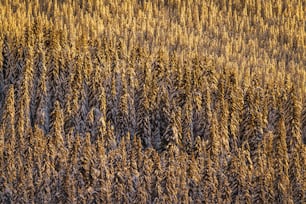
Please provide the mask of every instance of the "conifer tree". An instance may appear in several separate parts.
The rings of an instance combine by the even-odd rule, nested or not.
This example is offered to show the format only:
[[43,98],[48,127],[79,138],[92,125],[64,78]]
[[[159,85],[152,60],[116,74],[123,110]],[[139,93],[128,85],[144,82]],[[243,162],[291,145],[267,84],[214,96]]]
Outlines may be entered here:
[[33,128],[28,128],[27,132],[26,133],[26,145],[25,150],[24,163],[23,165],[24,169],[24,173],[25,175],[28,179],[28,181],[25,186],[25,200],[27,200],[30,202],[34,202],[35,185],[34,180],[33,170],[34,168],[33,163],[34,165],[33,158],[33,148],[30,144],[30,138],[33,138],[34,136],[32,129]]
[[106,128],[105,134],[101,136],[104,136],[105,138],[105,147],[107,151],[109,151],[115,149],[117,145],[117,142],[115,136],[114,128],[110,123],[109,121],[106,125],[105,130]]
[[305,200],[305,185],[303,181],[305,176],[303,176],[303,172],[302,168],[300,164],[301,163],[303,162],[303,158],[301,158],[300,153],[297,151],[299,150],[294,150],[291,154],[291,156],[289,162],[289,168],[288,172],[289,176],[291,189],[292,193],[292,198],[294,203],[303,203]]
[[[205,120],[202,119],[204,118],[210,120],[207,118],[205,118],[203,114],[202,105],[202,98],[200,94],[195,94],[193,97],[193,134],[195,137],[200,136],[200,137],[204,137],[204,130],[206,129],[202,127],[205,127]],[[210,105],[206,104],[204,104],[208,106]]]
[[[54,165],[57,177],[55,183],[57,189],[63,189],[65,180],[64,182],[65,169],[67,168],[67,154],[68,152],[66,147],[64,141],[66,138],[64,136],[64,120],[62,111],[60,107],[60,103],[56,100],[54,105],[55,105],[54,109],[51,114],[50,129],[50,144],[49,148],[51,148],[51,151],[54,151],[54,157],[52,161],[52,165]],[[62,193],[59,193],[56,199],[61,200],[64,196]],[[63,190],[58,191],[63,192]]]
[[127,170],[126,167],[126,158],[125,141],[124,137],[123,137],[120,143],[121,148],[120,146],[117,151],[115,149],[114,156],[110,158],[110,162],[114,171],[113,179],[111,189],[112,194],[111,195],[112,202],[118,203],[124,202],[128,202],[129,198],[127,192],[125,188],[126,182],[126,175],[123,173]]
[[127,133],[129,129],[129,121],[128,102],[128,94],[126,81],[125,76],[123,73],[121,76],[122,89],[120,95],[118,110],[116,120],[116,132],[117,140],[119,141],[121,137],[125,136]]
[[47,139],[46,141],[45,136],[42,130],[36,125],[34,127],[33,133],[34,137],[30,137],[30,145],[33,149],[33,182],[35,187],[34,196],[34,202],[37,202],[42,198],[40,197],[42,192],[41,185],[42,187],[44,177],[43,172],[43,167],[42,169],[44,157],[43,153],[45,148],[47,148],[46,145]]
[[285,114],[286,134],[286,141],[288,149],[288,153],[290,154],[294,149],[298,149],[301,144],[302,144],[301,127],[301,115],[300,115],[302,108],[300,103],[298,99],[298,94],[294,87],[293,86],[289,92],[285,106]]
[[204,169],[204,162],[208,152],[206,151],[208,150],[207,147],[208,141],[203,139],[202,139],[198,136],[195,140],[192,153],[193,153],[195,157],[199,163],[200,170],[201,172],[203,167]]
[[150,122],[149,109],[149,102],[147,94],[148,90],[145,84],[139,93],[138,92],[139,95],[137,99],[138,103],[139,103],[137,109],[136,115],[137,127],[136,134],[142,138],[143,143],[145,147],[151,147],[152,145],[151,126]]
[[45,133],[49,130],[49,115],[48,113],[49,109],[47,99],[46,71],[45,62],[45,56],[43,51],[40,51],[38,59],[39,60],[39,64],[34,66],[39,70],[37,70],[39,77],[35,99],[36,102],[36,106],[34,119],[34,123],[38,125],[41,129],[43,129]]
[[[18,152],[15,157],[17,173],[18,189],[18,191],[16,188],[16,194],[14,197],[13,202],[23,202],[27,201],[26,196],[26,183],[24,167],[22,164],[23,164],[23,159],[19,152]],[[28,181],[30,186],[30,179],[27,179],[27,183]],[[17,186],[16,187],[17,189]]]
[[127,175],[127,179],[126,184],[128,195],[129,201],[132,202],[140,201],[143,197],[145,192],[141,191],[140,192],[139,196],[136,190],[140,190],[139,187],[140,183],[139,178],[140,174],[138,170],[140,167],[140,162],[138,159],[137,140],[139,139],[135,136],[133,137],[133,141],[131,141],[129,133],[128,135],[124,137],[125,145],[126,145],[127,157],[129,158],[127,162],[129,164],[127,164],[129,171]]
[[[267,133],[266,133],[264,137],[262,150],[263,152],[263,159],[266,155],[266,160],[262,160],[266,162],[264,162],[265,182],[266,192],[266,196],[267,202],[273,202],[275,193],[274,192],[274,184],[273,182],[275,174],[274,171],[273,162],[274,158],[273,153],[274,155],[273,149],[273,145],[274,135],[271,131]],[[257,160],[255,158],[254,162],[256,163]]]
[[56,175],[54,174],[56,173],[54,167],[52,163],[53,158],[51,156],[49,152],[51,150],[44,150],[44,151],[43,155],[44,163],[42,163],[42,181],[40,195],[37,196],[40,197],[41,201],[46,202],[50,202],[54,201],[55,197],[52,197],[52,192],[53,194],[55,189],[54,188],[55,182],[54,180]]
[[218,181],[216,175],[216,171],[214,167],[213,166],[212,162],[209,151],[208,154],[205,159],[205,166],[202,173],[201,178],[200,184],[201,194],[200,200],[204,200],[205,202],[210,203],[220,202],[219,197],[220,196],[217,188],[218,186]]
[[184,153],[181,152],[178,159],[179,162],[177,170],[178,172],[177,182],[179,187],[180,187],[180,190],[178,190],[178,202],[187,203],[189,202],[189,189],[188,182],[187,171],[188,167],[186,162],[184,161],[188,160],[188,154]]
[[265,156],[261,145],[259,145],[255,153],[254,154],[254,172],[252,178],[252,188],[253,186],[252,193],[252,203],[263,203],[267,202],[268,198],[267,197],[267,186],[265,186],[266,179],[265,178],[265,168],[264,159],[266,158]]
[[161,115],[158,109],[158,107],[154,107],[152,111],[152,117],[150,121],[152,126],[152,143],[154,148],[160,150],[161,148],[162,143],[161,138],[161,132],[160,125]]
[[259,109],[259,102],[257,96],[256,98],[256,93],[250,88],[247,92],[244,98],[244,106],[242,116],[242,120],[240,128],[240,143],[239,141],[240,147],[244,142],[248,141],[250,148],[251,152],[254,152],[257,147],[257,144],[261,141],[263,132],[262,127],[262,118],[261,114],[258,109]]
[[228,105],[225,99],[225,94],[227,86],[227,75],[228,74],[224,73],[224,77],[222,74],[219,79],[218,90],[218,94],[217,99],[218,97],[217,108],[218,112],[217,116],[219,123],[218,127],[221,137],[220,136],[222,152],[225,154],[227,154],[230,150],[228,132],[228,123],[229,117],[228,119],[229,114],[228,109]]
[[306,100],[304,100],[302,111],[302,122],[301,120],[302,126],[302,135],[303,143],[306,144]]
[[93,139],[95,136],[96,131],[97,133],[96,129],[96,125],[94,124],[95,122],[95,117],[94,112],[95,112],[93,108],[91,108],[86,117],[86,121],[85,124],[86,122],[85,132],[90,134]]
[[191,157],[189,161],[190,162],[189,167],[187,171],[188,177],[189,191],[189,195],[194,202],[199,202],[201,199],[199,193],[200,195],[200,189],[199,184],[201,177],[201,175],[199,169],[198,164],[193,154],[191,154]]
[[152,195],[153,191],[152,184],[153,164],[154,166],[151,156],[154,150],[152,148],[148,148],[144,153],[144,158],[143,171],[140,175],[140,184],[138,190],[137,188],[137,192],[141,192],[141,194],[144,199],[138,201],[145,203],[153,201],[152,200]]
[[165,162],[166,164],[164,174],[163,176],[165,184],[164,183],[165,188],[164,191],[165,195],[164,195],[166,204],[167,203],[176,203],[178,202],[177,197],[178,192],[176,180],[176,166],[175,149],[176,147],[171,145],[168,150],[168,154]]
[[289,163],[287,151],[286,140],[286,131],[284,117],[281,113],[276,114],[275,123],[275,130],[274,134],[275,136],[273,141],[274,157],[275,158],[274,162],[275,178],[274,182],[275,200],[277,202],[283,202],[292,203],[292,197],[289,180]]
[[63,201],[66,202],[76,202],[75,195],[75,182],[74,177],[72,173],[73,173],[71,169],[72,165],[68,165],[67,169],[66,170],[65,175],[63,175],[64,179],[63,188],[63,192],[64,196]]
[[[131,66],[127,65],[127,73],[126,73],[128,94],[128,108],[130,125],[129,126],[129,131],[131,135],[135,135],[136,133],[137,123],[136,114],[137,110],[136,107],[137,99],[136,95],[137,91],[135,90],[139,89],[139,83],[137,78],[136,77],[135,71]],[[148,132],[151,134],[151,131]],[[151,136],[150,134],[150,137],[152,140]]]
[[229,78],[229,91],[227,98],[228,98],[229,118],[230,118],[229,123],[229,136],[230,140],[229,140],[231,152],[235,152],[237,149],[238,142],[239,138],[239,130],[240,116],[240,112],[242,109],[243,104],[243,100],[241,92],[238,87],[237,83],[236,74],[232,73]]
[[170,106],[169,95],[168,90],[164,87],[163,86],[159,100],[160,107],[159,105],[160,118],[160,122],[159,120],[160,125],[161,145],[162,150],[164,150],[170,142],[171,139],[173,135],[172,129],[171,118],[171,113]]
[[217,168],[219,168],[220,162],[218,159],[220,154],[221,148],[221,144],[220,137],[219,133],[217,129],[218,124],[217,121],[217,117],[215,113],[212,114],[212,119],[209,125],[209,132],[208,145],[207,147],[210,152],[210,156],[213,162],[214,161],[215,161],[214,166]]
[[163,170],[161,164],[160,158],[157,152],[154,151],[152,155],[152,160],[154,164],[153,169],[152,188],[153,186],[152,202],[154,203],[161,202],[163,199],[163,190],[164,186],[162,186],[162,178]]
[[47,36],[45,44],[48,51],[46,57],[46,65],[48,84],[48,90],[49,96],[48,98],[50,102],[50,104],[52,107],[55,101],[56,100],[60,100],[58,92],[60,89],[60,69],[58,59],[59,61],[60,52],[59,35],[55,28],[48,30]]
[[9,90],[8,88],[7,96],[5,100],[4,107],[5,112],[3,112],[1,121],[1,133],[3,134],[1,139],[3,143],[3,149],[1,149],[1,169],[3,173],[1,173],[1,177],[5,179],[6,186],[3,188],[12,193],[10,193],[5,195],[6,199],[13,201],[12,194],[16,193],[13,184],[16,183],[17,175],[17,167],[15,161],[15,157],[17,153],[17,148],[16,150],[17,145],[15,127],[15,111],[14,102],[15,104],[14,86],[10,84]]
[[[4,150],[5,146],[3,145],[5,145],[4,130],[1,126],[0,128],[0,169],[3,173],[4,171]],[[3,179],[2,177],[5,175],[2,174],[1,173],[0,178]]]
[[11,47],[10,40],[10,39],[6,34],[3,39],[2,46],[1,68],[1,72],[0,76],[1,82],[0,86],[1,88],[1,94],[2,98],[6,87],[5,86],[10,83],[13,82],[12,78],[12,74],[13,70],[10,69],[14,68],[11,66],[11,52],[10,45]]
[[[230,185],[227,174],[227,171],[225,172],[224,173],[222,169],[219,169],[217,173],[218,185],[219,192],[218,197],[219,195],[218,202],[231,203],[231,195],[232,191],[230,187]],[[226,166],[225,168],[227,168]]]
[[16,114],[16,138],[17,138],[19,142],[18,143],[20,151],[22,152],[24,151],[25,143],[26,132],[31,126],[30,115],[31,117],[30,103],[33,78],[33,52],[32,47],[26,47],[22,49],[23,60],[25,61],[22,73],[22,77],[19,82],[19,87],[17,88],[21,91],[19,91],[17,96],[18,100],[16,104],[17,109]]
[[297,98],[297,94],[293,86],[289,93],[289,95],[286,104],[285,110],[285,114],[286,134],[286,142],[288,150],[289,168],[289,175],[291,190],[293,194],[292,195],[294,203],[301,202],[305,196],[302,189],[303,184],[301,174],[302,170],[300,164],[301,158],[300,154],[301,150],[302,140],[300,124],[300,120],[301,106]]
[[[210,138],[211,134],[210,127],[211,122],[212,124],[212,108],[211,93],[209,88],[207,88],[208,84],[207,80],[205,80],[207,78],[204,78],[204,82],[203,84],[207,87],[204,90],[203,97],[202,95],[203,105],[203,111],[205,115],[203,116],[204,122],[204,138],[206,139]],[[197,137],[196,135],[193,136]]]
[[191,152],[193,144],[192,123],[192,106],[190,98],[189,100],[187,99],[183,108],[182,109],[182,138],[180,138],[184,147],[186,150],[186,152]]
[[91,185],[92,181],[91,173],[94,160],[93,159],[93,158],[95,154],[94,148],[92,146],[91,139],[91,135],[88,133],[86,133],[83,144],[82,155],[81,153],[80,162],[81,166],[80,167],[80,172],[83,178],[84,184],[85,186],[83,187],[87,188]]
[[242,152],[244,150],[239,149],[238,155],[236,156],[232,156],[232,157],[229,163],[229,171],[230,175],[229,180],[232,191],[232,202],[237,203],[241,202],[245,202],[250,203],[250,196],[248,193],[248,187],[246,181],[247,171],[246,167],[245,162],[242,158],[243,157]]

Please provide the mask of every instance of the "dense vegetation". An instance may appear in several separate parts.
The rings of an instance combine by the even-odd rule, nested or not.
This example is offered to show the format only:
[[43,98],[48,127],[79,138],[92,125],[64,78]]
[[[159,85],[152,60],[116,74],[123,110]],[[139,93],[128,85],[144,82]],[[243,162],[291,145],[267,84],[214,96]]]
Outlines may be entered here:
[[306,2],[302,0],[147,0],[78,0],[28,1],[14,0],[0,0],[0,203],[306,203],[306,101],[305,14]]

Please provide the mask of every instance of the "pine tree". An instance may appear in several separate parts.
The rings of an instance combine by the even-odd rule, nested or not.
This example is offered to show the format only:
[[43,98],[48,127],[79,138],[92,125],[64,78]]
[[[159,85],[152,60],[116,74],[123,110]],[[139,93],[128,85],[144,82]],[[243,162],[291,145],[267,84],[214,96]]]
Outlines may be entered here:
[[220,202],[219,197],[219,193],[217,188],[218,186],[218,181],[216,175],[216,171],[214,167],[213,166],[212,162],[209,151],[208,154],[205,159],[205,165],[203,171],[201,175],[201,179],[199,188],[201,192],[201,195],[200,200],[204,201],[208,203],[216,203]]
[[91,135],[88,133],[86,133],[83,144],[82,153],[80,159],[80,172],[82,176],[84,182],[85,188],[86,190],[91,185],[93,181],[92,180],[91,173],[94,161],[93,158],[95,154],[95,152],[93,146],[91,142]]
[[[208,83],[205,77],[204,79],[204,83],[203,83],[205,86],[204,92],[202,97],[203,103],[202,101],[203,107],[203,113],[204,111],[203,120],[204,120],[202,129],[204,129],[204,139],[207,139],[211,137],[210,125],[212,121],[212,108],[211,93],[210,89],[206,86],[208,86]],[[193,135],[196,137],[197,137],[197,135]]]
[[17,109],[16,114],[16,139],[19,141],[18,144],[20,151],[23,152],[25,151],[25,144],[26,132],[31,126],[30,115],[31,117],[30,103],[33,78],[33,52],[32,47],[28,46],[28,47],[23,48],[22,53],[24,64],[23,70],[21,75],[22,77],[19,82],[18,90],[19,90],[17,97],[18,97],[18,100],[16,104]]
[[127,164],[128,162],[127,167],[129,171],[126,174],[127,179],[125,184],[127,189],[129,202],[139,202],[145,197],[142,197],[144,192],[142,190],[138,195],[137,191],[139,188],[140,183],[139,182],[139,178],[140,174],[138,170],[140,167],[140,162],[138,159],[138,152],[137,141],[138,139],[135,135],[132,142],[129,134],[123,138],[125,142],[127,155],[128,159]]
[[28,201],[26,198],[26,183],[29,182],[28,185],[31,185],[30,180],[28,177],[26,180],[25,176],[25,172],[23,164],[23,159],[21,154],[20,156],[20,152],[18,152],[15,157],[17,173],[17,178],[18,186],[15,187],[18,188],[18,191],[16,191],[16,194],[13,199],[13,202],[26,202]]
[[26,146],[25,150],[24,163],[23,165],[24,169],[24,173],[28,179],[24,179],[27,180],[27,181],[25,185],[25,200],[29,201],[30,202],[34,202],[35,195],[34,197],[35,189],[35,187],[33,171],[34,167],[33,156],[33,147],[31,147],[30,141],[34,136],[32,129],[33,128],[28,128],[27,132],[26,133],[27,138],[26,139]]
[[152,155],[152,160],[154,164],[153,168],[152,183],[153,192],[152,197],[152,202],[154,203],[158,203],[162,201],[163,201],[163,192],[164,186],[162,186],[162,175],[164,170],[162,169],[161,162],[160,158],[158,153],[154,151]]
[[151,126],[150,122],[149,109],[149,102],[147,94],[148,90],[148,88],[144,85],[137,97],[138,105],[136,115],[137,127],[136,134],[142,138],[143,143],[145,147],[151,147],[152,145]]
[[161,143],[161,149],[164,151],[172,138],[173,134],[172,129],[170,103],[169,99],[169,95],[168,90],[164,87],[163,86],[159,100],[159,104],[160,122],[159,120],[160,125]]
[[[232,189],[231,191],[230,185],[227,174],[227,170],[226,172],[223,172],[223,169],[219,169],[217,173],[218,184],[219,194],[218,202],[229,203],[231,203],[232,200],[231,199]],[[225,168],[227,168],[226,166]]]
[[103,134],[101,135],[105,137],[105,148],[107,152],[116,148],[117,144],[115,136],[114,128],[110,123],[109,121],[106,125],[105,129],[106,129],[104,136]]
[[2,48],[2,58],[0,79],[1,79],[0,87],[1,99],[3,96],[3,92],[4,94],[7,85],[12,83],[13,82],[12,75],[13,70],[10,70],[14,67],[12,66],[11,65],[11,47],[10,49],[11,44],[10,39],[6,34],[3,39]]
[[78,134],[77,133],[74,137],[72,148],[70,149],[69,162],[70,165],[68,166],[67,171],[69,172],[70,169],[72,183],[70,183],[70,186],[67,186],[66,184],[68,177],[68,175],[66,175],[64,183],[64,188],[66,192],[69,192],[69,193],[72,197],[74,194],[73,200],[77,200],[78,198],[78,194],[77,196],[79,186],[82,185],[83,185],[81,176],[79,172],[80,166],[80,160],[82,147],[81,144],[80,135]]
[[304,100],[302,111],[302,118],[301,116],[302,120],[301,119],[302,126],[302,135],[303,143],[306,144],[306,100]]
[[2,115],[1,130],[0,132],[3,134],[1,139],[3,143],[3,149],[1,149],[1,172],[2,170],[1,176],[4,180],[6,192],[11,192],[6,194],[5,193],[6,200],[13,202],[13,196],[16,192],[15,186],[12,186],[16,183],[17,175],[17,167],[15,161],[15,157],[17,153],[17,148],[16,150],[17,145],[15,129],[15,109],[14,104],[15,102],[14,87],[15,86],[11,85],[8,90],[4,105],[4,111]]
[[38,125],[41,129],[43,129],[45,134],[49,129],[49,109],[47,99],[47,93],[46,74],[45,59],[45,55],[43,51],[41,50],[38,57],[39,63],[38,65],[35,65],[38,70],[39,77],[35,99],[36,103],[36,108],[35,112],[34,123]]
[[[109,163],[112,165],[113,171],[114,172],[112,184],[111,189],[112,194],[111,195],[112,202],[119,203],[125,203],[129,201],[129,196],[125,187],[127,179],[125,172],[128,170],[127,168],[127,164],[126,145],[124,136],[121,140],[120,145],[117,150],[114,150],[114,154],[110,157]],[[130,188],[132,187],[128,186],[126,187],[132,189]]]
[[214,166],[217,168],[219,168],[220,162],[218,159],[221,152],[220,136],[218,131],[217,128],[218,124],[217,119],[217,117],[215,113],[213,113],[212,116],[212,118],[209,125],[209,132],[208,145],[207,147],[210,152],[210,154],[212,161],[215,161]]
[[120,93],[119,105],[117,114],[116,123],[116,130],[117,134],[116,135],[118,140],[125,135],[126,135],[129,129],[129,121],[128,102],[128,94],[126,81],[125,76],[122,72],[121,78],[122,88],[122,89]]
[[288,150],[289,168],[289,175],[291,190],[293,194],[292,195],[294,203],[298,203],[303,201],[303,197],[305,197],[303,191],[303,187],[301,174],[302,170],[300,165],[300,161],[301,157],[300,154],[302,142],[301,128],[300,121],[301,106],[297,98],[297,94],[293,86],[289,93],[289,95],[286,104],[285,111],[285,115],[286,135],[286,142]]
[[154,148],[158,150],[162,149],[161,148],[162,143],[161,138],[161,131],[160,126],[161,126],[160,122],[161,118],[161,115],[158,109],[158,107],[154,107],[152,111],[152,116],[150,121],[152,126],[152,143]]
[[153,166],[154,164],[151,158],[151,154],[152,155],[154,150],[152,148],[148,148],[144,153],[144,159],[143,170],[141,174],[140,175],[140,184],[138,190],[137,188],[137,192],[141,192],[141,194],[144,199],[140,200],[140,202],[142,202],[147,203],[152,201],[153,186],[152,185]]
[[302,143],[301,128],[301,119],[300,121],[301,116],[300,114],[302,110],[301,104],[300,103],[298,99],[298,94],[294,87],[293,86],[289,92],[285,106],[285,123],[287,128],[286,129],[286,141],[288,149],[288,153],[290,154],[294,149],[298,149]]
[[248,191],[250,187],[248,182],[247,184],[247,168],[245,163],[245,159],[243,154],[243,150],[239,149],[238,155],[236,156],[232,156],[232,157],[229,163],[229,170],[228,170],[230,175],[229,178],[230,185],[232,190],[232,202],[237,203],[243,202],[250,203],[250,195]]
[[289,161],[289,168],[288,172],[289,176],[291,189],[292,193],[293,202],[296,203],[302,203],[304,202],[306,198],[305,191],[305,184],[303,184],[303,182],[305,175],[303,178],[303,171],[301,166],[300,163],[303,163],[303,158],[301,158],[300,153],[298,150],[293,150],[295,151],[291,152],[291,157]]
[[217,96],[218,100],[217,105],[218,115],[217,113],[217,118],[219,122],[218,128],[221,136],[220,138],[222,151],[224,155],[228,153],[229,153],[230,149],[229,142],[228,120],[229,120],[228,116],[229,116],[228,108],[228,104],[225,99],[225,94],[227,86],[227,82],[226,79],[227,75],[225,72],[224,74],[220,76],[219,80]]
[[189,188],[189,195],[194,202],[198,202],[201,200],[200,193],[200,189],[199,185],[201,177],[200,170],[197,162],[193,154],[191,154],[191,156],[188,162],[189,163],[189,167],[187,171]]
[[39,193],[38,197],[40,197],[41,201],[44,202],[51,202],[55,200],[54,196],[53,198],[52,196],[54,192],[55,188],[55,181],[54,181],[56,174],[56,172],[54,168],[52,155],[49,152],[53,150],[47,150],[51,147],[45,147],[48,149],[44,150],[43,155],[44,163],[42,163],[42,179],[41,190]]
[[114,73],[111,73],[109,77],[106,83],[107,83],[106,86],[106,121],[110,121],[113,126],[115,124],[115,120],[117,104],[117,99],[116,82],[116,78]]
[[239,138],[239,134],[240,114],[241,109],[242,111],[243,104],[242,91],[238,88],[237,77],[235,73],[232,73],[229,78],[229,91],[227,98],[228,98],[229,118],[229,136],[230,140],[229,140],[231,152],[233,152],[237,151],[238,144]]
[[73,175],[72,169],[73,165],[68,165],[67,169],[66,170],[65,175],[63,175],[64,182],[63,183],[63,192],[64,196],[63,201],[66,202],[76,202],[75,195],[75,179]]
[[30,145],[33,149],[33,182],[35,187],[34,196],[34,202],[38,202],[42,199],[41,197],[43,186],[44,179],[43,170],[43,166],[44,156],[43,154],[44,150],[48,147],[46,146],[47,141],[43,132],[36,124],[34,127],[33,133],[34,137],[30,137]]
[[92,138],[95,138],[95,133],[97,132],[96,129],[96,125],[94,124],[95,122],[95,117],[94,112],[95,112],[93,108],[91,108],[86,117],[85,126],[86,124],[85,131],[85,132],[90,134]]
[[265,178],[265,169],[264,162],[265,156],[263,152],[262,147],[263,146],[259,145],[254,154],[254,170],[252,178],[252,188],[253,186],[252,193],[252,203],[267,203],[268,200],[267,195],[265,183],[266,179]]
[[[60,107],[60,103],[56,100],[54,105],[55,105],[54,109],[51,114],[50,129],[50,144],[51,151],[54,151],[53,161],[52,161],[55,169],[57,178],[56,179],[56,191],[61,191],[64,185],[64,180],[65,170],[67,167],[67,162],[68,158],[67,157],[68,151],[65,145],[64,140],[66,139],[64,136],[64,120],[62,111]],[[61,200],[64,196],[61,192],[57,194],[56,199]]]
[[[269,203],[274,202],[275,200],[274,183],[273,183],[275,175],[273,164],[274,157],[273,146],[274,135],[271,130],[264,135],[264,136],[262,152],[263,154],[264,167],[265,177],[264,184],[266,191],[265,189],[266,201]],[[266,155],[266,159],[264,161],[264,159]],[[256,158],[254,162],[256,163]]]
[[192,112],[193,117],[192,121],[193,133],[194,137],[200,136],[201,138],[205,137],[205,121],[206,123],[209,119],[204,116],[204,113],[205,113],[209,114],[210,113],[208,109],[207,112],[205,112],[203,111],[203,107],[201,106],[209,106],[209,98],[208,100],[208,104],[202,104],[202,98],[200,94],[196,94],[192,97],[193,99],[193,114]]
[[[1,126],[0,129],[0,168],[1,172],[4,172],[4,153],[5,145],[4,147],[5,143],[4,134],[4,130]],[[4,179],[4,175],[2,174],[4,173],[0,174],[0,178],[2,182]],[[3,196],[2,193],[1,195]]]
[[242,164],[242,168],[246,169],[245,170],[245,173],[241,175],[243,175],[244,183],[243,181],[242,196],[243,200],[247,203],[251,203],[251,193],[252,185],[251,180],[252,182],[253,163],[251,157],[249,144],[243,144],[241,159],[243,163]]
[[48,52],[46,54],[46,65],[48,84],[48,90],[49,96],[48,98],[51,106],[54,106],[53,105],[56,100],[60,100],[58,92],[59,92],[60,88],[60,69],[59,64],[60,50],[59,37],[59,33],[53,28],[55,30],[48,30],[47,36],[45,44]]
[[248,141],[248,142],[250,146],[251,153],[255,151],[257,147],[257,144],[261,141],[263,133],[262,126],[262,116],[259,109],[259,99],[251,88],[247,91],[247,92],[244,98],[244,106],[242,116],[242,120],[240,128],[240,143],[239,141],[240,147],[244,142]]
[[178,191],[176,181],[176,166],[175,149],[176,147],[171,145],[168,150],[167,153],[165,160],[166,159],[165,163],[166,163],[165,169],[163,177],[165,183],[164,184],[165,187],[164,192],[164,198],[166,203],[176,203],[178,202],[177,197]]
[[287,152],[286,141],[286,133],[284,117],[281,113],[276,114],[275,123],[275,130],[274,134],[275,136],[273,141],[274,157],[274,162],[275,178],[274,183],[275,197],[275,201],[280,203],[284,202],[289,203],[293,203],[291,196],[292,196],[290,188],[289,177],[289,161]]
[[191,152],[193,144],[192,123],[192,107],[191,100],[189,99],[187,99],[183,108],[182,109],[182,138],[179,139],[182,141],[182,144],[187,152]]

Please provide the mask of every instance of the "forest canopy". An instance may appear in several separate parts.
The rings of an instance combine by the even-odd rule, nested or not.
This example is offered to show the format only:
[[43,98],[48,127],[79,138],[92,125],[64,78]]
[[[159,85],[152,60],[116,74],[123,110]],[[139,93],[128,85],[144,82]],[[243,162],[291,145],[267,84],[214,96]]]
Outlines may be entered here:
[[306,203],[306,99],[305,14],[306,2],[302,0],[187,0],[87,0],[33,0],[0,0],[0,203]]

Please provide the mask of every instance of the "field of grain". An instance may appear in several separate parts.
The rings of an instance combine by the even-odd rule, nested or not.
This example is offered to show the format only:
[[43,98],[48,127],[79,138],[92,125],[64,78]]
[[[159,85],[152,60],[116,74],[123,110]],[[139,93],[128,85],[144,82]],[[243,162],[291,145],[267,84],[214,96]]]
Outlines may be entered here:
[[306,2],[301,0],[69,0],[0,0],[0,203],[216,203],[306,203]]

